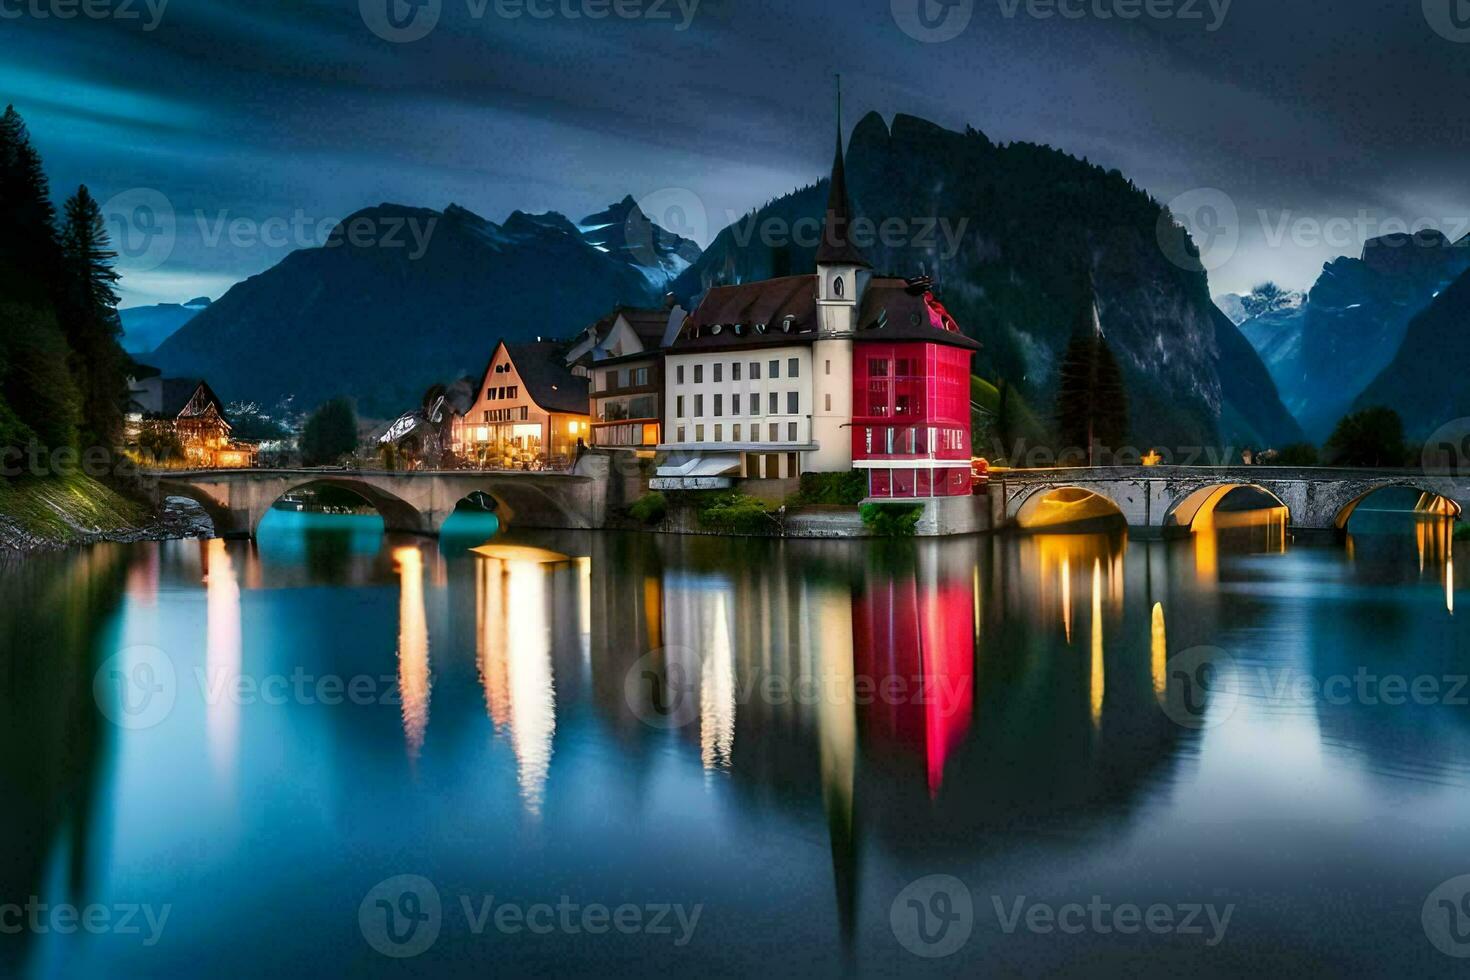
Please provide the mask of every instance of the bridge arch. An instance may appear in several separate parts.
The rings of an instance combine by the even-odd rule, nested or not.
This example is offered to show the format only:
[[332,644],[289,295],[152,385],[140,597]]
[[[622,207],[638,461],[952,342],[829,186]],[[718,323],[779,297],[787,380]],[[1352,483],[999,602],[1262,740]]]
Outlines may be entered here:
[[157,489],[158,500],[169,497],[183,498],[193,501],[203,509],[213,525],[215,536],[222,537],[253,534],[254,528],[248,516],[232,508],[227,500],[222,500],[205,488],[184,481],[160,480]]
[[1196,519],[1202,514],[1210,514],[1223,499],[1233,491],[1243,489],[1253,490],[1271,498],[1280,507],[1287,511],[1289,524],[1291,515],[1291,508],[1277,493],[1260,484],[1239,482],[1205,485],[1176,497],[1165,513],[1163,524],[1165,528],[1176,527],[1186,529],[1192,528]]
[[1129,523],[1129,511],[1132,501],[1119,501],[1106,485],[1079,483],[1038,487],[1017,497],[1010,508],[1012,522],[1022,529],[1038,529],[1050,527],[1060,527],[1093,521],[1117,518]]
[[428,516],[399,496],[367,480],[335,475],[324,475],[286,484],[275,496],[262,501],[263,505],[253,509],[249,531],[253,538],[257,533],[260,523],[282,497],[294,492],[320,486],[328,486],[349,491],[360,498],[381,515],[385,531],[431,534],[437,530]]
[[1459,502],[1420,482],[1410,479],[1387,481],[1363,490],[1344,503],[1337,506],[1333,525],[1339,531],[1345,531],[1353,514],[1364,501],[1383,490],[1399,488],[1412,490],[1421,494],[1421,501],[1426,499],[1441,501],[1448,507],[1447,514],[1458,519],[1463,513],[1463,507]]

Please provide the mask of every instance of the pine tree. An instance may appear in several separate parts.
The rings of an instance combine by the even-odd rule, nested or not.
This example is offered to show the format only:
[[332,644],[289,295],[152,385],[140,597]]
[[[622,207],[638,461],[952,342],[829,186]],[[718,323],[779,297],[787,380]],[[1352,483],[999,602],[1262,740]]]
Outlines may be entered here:
[[1074,447],[1085,448],[1085,458],[1089,466],[1099,462],[1096,455],[1098,448],[1118,449],[1123,445],[1127,434],[1127,403],[1122,377],[1116,361],[1100,329],[1094,300],[1090,296],[1079,316],[1060,368],[1057,398],[1057,426],[1063,445],[1069,453]]
[[123,407],[127,394],[127,359],[120,346],[121,327],[116,308],[118,299],[114,286],[119,279],[111,264],[117,253],[110,250],[101,208],[84,185],[65,204],[65,222],[61,236],[62,272],[57,301],[61,323],[72,353],[69,364],[83,400],[81,407],[82,437],[87,446],[115,447],[121,436]]
[[4,234],[0,234],[0,295],[10,299],[49,301],[51,287],[56,283],[60,252],[55,227],[55,210],[50,200],[48,183],[39,155],[32,144],[24,122],[13,106],[8,106],[0,119],[0,218],[4,224]]

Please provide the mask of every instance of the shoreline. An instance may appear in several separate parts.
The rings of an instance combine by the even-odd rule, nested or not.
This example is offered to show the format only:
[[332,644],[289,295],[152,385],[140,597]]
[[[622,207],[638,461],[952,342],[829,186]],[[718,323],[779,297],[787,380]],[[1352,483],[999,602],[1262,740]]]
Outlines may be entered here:
[[60,552],[68,549],[106,543],[134,543],[144,541],[182,540],[212,537],[215,531],[207,516],[165,502],[159,510],[148,515],[144,521],[122,527],[106,528],[88,527],[60,515],[66,523],[67,535],[44,534],[24,528],[12,515],[0,514],[0,560],[10,561],[40,554]]

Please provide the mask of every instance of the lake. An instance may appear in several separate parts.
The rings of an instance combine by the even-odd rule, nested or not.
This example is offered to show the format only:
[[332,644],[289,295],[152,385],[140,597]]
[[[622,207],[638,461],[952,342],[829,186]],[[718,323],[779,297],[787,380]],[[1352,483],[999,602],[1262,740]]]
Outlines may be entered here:
[[643,975],[651,968],[714,975],[1165,974],[1463,975],[1469,940],[1470,817],[1470,628],[1454,604],[1467,559],[1444,518],[1361,510],[1345,544],[1292,542],[1279,510],[1220,514],[1184,541],[1142,542],[1114,532],[865,543],[506,530],[458,516],[439,540],[384,535],[377,517],[271,513],[257,542],[210,540],[99,546],[0,566],[6,851],[0,885],[0,972],[18,976],[199,975]]

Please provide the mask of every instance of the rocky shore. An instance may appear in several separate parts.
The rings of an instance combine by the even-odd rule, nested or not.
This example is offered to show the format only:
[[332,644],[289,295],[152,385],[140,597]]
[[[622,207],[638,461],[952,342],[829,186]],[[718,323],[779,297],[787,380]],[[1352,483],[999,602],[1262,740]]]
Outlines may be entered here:
[[167,501],[158,511],[124,496],[96,481],[80,477],[7,484],[0,488],[0,554],[17,555],[104,542],[122,542],[207,537],[213,534],[212,524],[202,510],[181,501]]

